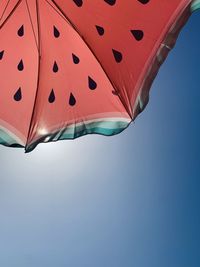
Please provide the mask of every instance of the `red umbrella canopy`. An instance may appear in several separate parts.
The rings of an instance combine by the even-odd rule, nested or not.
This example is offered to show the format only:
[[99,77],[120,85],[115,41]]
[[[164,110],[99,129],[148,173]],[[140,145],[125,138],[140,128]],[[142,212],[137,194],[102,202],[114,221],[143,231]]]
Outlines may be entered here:
[[66,0],[0,0],[0,88],[1,92],[0,103],[0,143],[7,146],[24,147],[26,152],[33,150],[39,142],[48,142],[63,139],[72,139],[90,133],[96,133],[106,135],[113,135],[119,133],[129,125],[144,108],[148,102],[150,86],[160,66],[173,46],[178,34],[193,10],[199,8],[199,0],[184,0]]

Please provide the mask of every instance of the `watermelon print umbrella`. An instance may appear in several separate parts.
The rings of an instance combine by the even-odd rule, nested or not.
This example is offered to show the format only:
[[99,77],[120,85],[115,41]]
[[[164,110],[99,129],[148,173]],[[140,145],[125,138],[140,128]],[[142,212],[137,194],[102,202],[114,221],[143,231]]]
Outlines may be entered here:
[[174,45],[180,31],[193,11],[200,8],[200,0],[195,1],[189,0],[0,0],[0,89],[1,93],[0,102],[0,143],[7,146],[18,147],[24,147],[26,152],[32,151],[40,142],[47,142],[65,139],[72,139],[90,133],[113,135],[119,133],[127,127],[145,107],[148,102],[150,86],[165,58]]

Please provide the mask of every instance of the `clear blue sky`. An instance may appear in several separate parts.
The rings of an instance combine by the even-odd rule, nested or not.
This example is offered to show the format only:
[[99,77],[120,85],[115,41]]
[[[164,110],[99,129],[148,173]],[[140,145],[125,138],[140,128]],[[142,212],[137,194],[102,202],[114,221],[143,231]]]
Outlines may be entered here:
[[82,137],[74,141],[61,141],[51,144],[41,144],[32,153],[24,154],[23,150],[0,146],[0,266],[5,267],[149,267],[200,267],[200,261],[200,118],[200,55],[199,51],[200,37],[199,31],[200,19],[200,12],[195,12],[181,33],[176,46],[165,62],[152,86],[149,104],[145,110],[130,127],[117,136],[109,137],[94,135]]

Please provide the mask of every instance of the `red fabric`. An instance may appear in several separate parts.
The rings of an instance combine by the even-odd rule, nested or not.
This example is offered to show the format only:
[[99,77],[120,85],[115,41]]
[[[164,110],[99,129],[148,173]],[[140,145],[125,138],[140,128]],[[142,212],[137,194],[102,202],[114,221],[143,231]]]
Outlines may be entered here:
[[45,128],[48,134],[58,131],[69,125],[100,118],[121,118],[133,120],[144,107],[148,101],[148,91],[160,65],[173,45],[181,28],[189,17],[191,1],[185,0],[114,0],[9,0],[2,0],[0,4],[0,87],[1,91],[0,104],[0,125],[20,138],[22,145],[27,146],[42,137],[41,129]]

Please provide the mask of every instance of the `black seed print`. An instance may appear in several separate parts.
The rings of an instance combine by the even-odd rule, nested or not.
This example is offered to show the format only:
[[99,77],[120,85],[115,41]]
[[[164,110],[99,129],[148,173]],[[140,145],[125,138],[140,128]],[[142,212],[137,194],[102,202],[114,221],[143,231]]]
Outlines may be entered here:
[[74,106],[76,104],[76,100],[72,93],[70,93],[69,104],[69,105]]
[[150,0],[138,0],[139,2],[143,4],[147,4]]
[[114,90],[112,90],[112,94],[115,95],[119,95],[117,94],[119,93]]
[[117,63],[120,63],[122,60],[122,56],[121,52],[120,52],[116,50],[112,49],[113,54],[115,59]]
[[74,64],[78,64],[80,61],[80,59],[74,54],[72,54],[72,56]]
[[0,60],[2,60],[4,54],[4,50],[0,52]]
[[16,93],[15,93],[13,98],[14,98],[15,101],[19,101],[23,98],[22,97],[21,87],[19,87],[19,88]]
[[53,103],[55,100],[55,96],[53,88],[51,91],[48,99],[49,103]]
[[104,0],[105,2],[112,6],[115,5],[116,1],[117,0]]
[[22,25],[18,30],[17,35],[18,33],[18,36],[22,37],[24,34],[24,26]]
[[96,25],[96,27],[97,31],[100,36],[104,35],[104,31],[105,32],[103,27]]
[[89,76],[88,77],[88,85],[91,90],[95,90],[97,87],[97,85],[95,81]]
[[55,60],[53,67],[53,72],[56,72],[54,73],[58,72],[58,66]]
[[24,67],[23,61],[21,59],[17,67],[19,71],[23,71]]
[[73,0],[75,4],[79,7],[81,7],[83,4],[83,0]]
[[56,27],[54,25],[53,30],[55,39],[56,37],[57,39],[60,35],[60,33]]
[[131,30],[131,32],[134,37],[137,41],[141,41],[143,38],[144,34],[142,30]]

